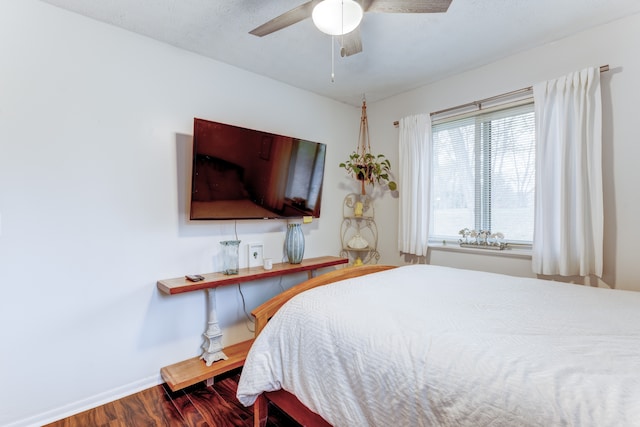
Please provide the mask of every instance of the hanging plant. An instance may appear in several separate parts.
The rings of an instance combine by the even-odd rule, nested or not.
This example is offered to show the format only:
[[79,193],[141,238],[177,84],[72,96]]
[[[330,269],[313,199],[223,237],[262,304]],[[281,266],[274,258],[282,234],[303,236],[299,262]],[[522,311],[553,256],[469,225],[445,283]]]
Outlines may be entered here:
[[368,152],[362,154],[355,151],[350,154],[348,161],[339,164],[339,167],[344,168],[350,176],[366,184],[373,184],[386,185],[392,191],[397,190],[397,184],[390,177],[390,171],[391,165],[389,160],[382,154],[375,155]]
[[344,168],[349,175],[361,182],[361,193],[365,195],[365,184],[372,184],[386,185],[392,192],[398,188],[396,182],[391,179],[390,171],[391,165],[389,160],[382,154],[375,155],[371,153],[368,129],[368,121],[366,111],[366,101],[363,100],[359,139],[358,142],[357,150],[350,154],[348,160],[339,164],[339,167]]

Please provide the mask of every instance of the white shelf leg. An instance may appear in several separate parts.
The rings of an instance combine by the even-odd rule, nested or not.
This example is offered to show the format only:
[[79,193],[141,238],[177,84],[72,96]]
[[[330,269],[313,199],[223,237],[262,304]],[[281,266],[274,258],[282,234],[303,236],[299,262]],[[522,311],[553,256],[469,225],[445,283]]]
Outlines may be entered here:
[[227,360],[228,358],[222,350],[222,332],[218,324],[216,310],[216,305],[215,288],[206,289],[208,304],[208,326],[204,334],[205,341],[202,346],[204,350],[201,358],[205,361],[207,366],[211,366],[212,363],[219,360]]

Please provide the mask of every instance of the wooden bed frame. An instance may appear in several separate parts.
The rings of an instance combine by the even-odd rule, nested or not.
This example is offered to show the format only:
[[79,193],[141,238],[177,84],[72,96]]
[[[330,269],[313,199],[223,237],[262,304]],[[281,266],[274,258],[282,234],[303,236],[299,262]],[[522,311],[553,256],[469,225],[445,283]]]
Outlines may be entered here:
[[[349,267],[332,271],[311,279],[292,287],[256,308],[251,314],[255,317],[255,336],[259,334],[277,311],[290,299],[300,293],[313,288],[342,280],[383,271],[395,268],[395,266],[381,265],[366,265],[358,267]],[[331,426],[320,416],[304,406],[294,395],[284,390],[279,390],[272,392],[264,393],[259,396],[254,405],[254,427],[264,427],[267,421],[269,401],[274,404],[302,426],[325,427]]]

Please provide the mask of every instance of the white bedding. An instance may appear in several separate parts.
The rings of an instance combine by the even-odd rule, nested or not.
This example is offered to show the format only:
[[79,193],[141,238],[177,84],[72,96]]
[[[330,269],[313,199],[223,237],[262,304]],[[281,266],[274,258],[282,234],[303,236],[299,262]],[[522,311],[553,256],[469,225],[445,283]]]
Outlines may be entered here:
[[249,352],[236,395],[245,406],[253,403],[259,393],[282,388],[295,394],[305,405],[336,426],[640,426],[640,292],[612,290],[426,265],[412,265],[316,288],[297,296],[280,309],[256,340]]

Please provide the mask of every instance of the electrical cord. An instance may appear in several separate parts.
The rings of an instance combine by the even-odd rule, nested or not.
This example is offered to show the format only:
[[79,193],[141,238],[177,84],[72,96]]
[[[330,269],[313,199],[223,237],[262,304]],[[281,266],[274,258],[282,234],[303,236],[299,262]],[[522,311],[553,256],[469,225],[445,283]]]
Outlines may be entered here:
[[240,296],[241,296],[242,302],[243,311],[246,317],[246,319],[250,322],[248,323],[245,319],[245,325],[247,328],[251,333],[255,333],[255,328],[253,329],[248,325],[254,323],[254,319],[249,315],[246,309],[246,304],[243,292],[242,293],[241,285],[242,284],[238,283],[238,288]]
[[238,240],[237,225],[237,220],[234,221],[234,226],[235,240]]

